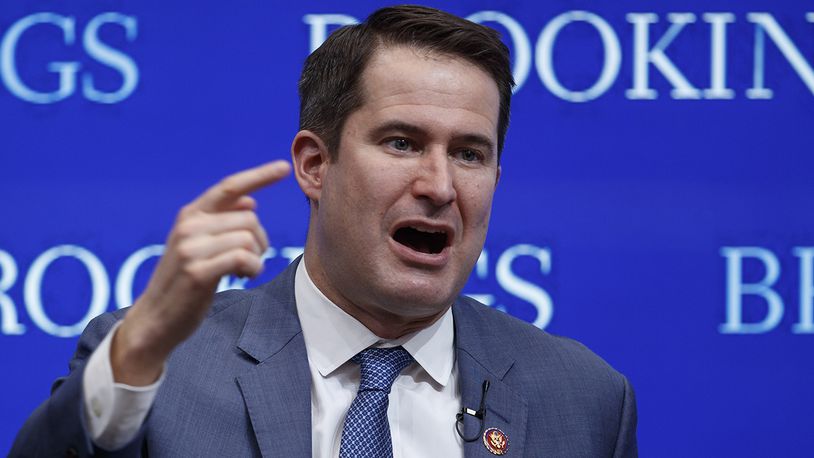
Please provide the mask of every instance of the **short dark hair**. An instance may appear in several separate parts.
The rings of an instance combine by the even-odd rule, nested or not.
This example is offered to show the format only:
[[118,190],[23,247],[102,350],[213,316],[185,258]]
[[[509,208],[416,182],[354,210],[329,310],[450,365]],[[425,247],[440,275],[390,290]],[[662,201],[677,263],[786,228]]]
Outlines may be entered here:
[[363,23],[342,27],[330,35],[325,42],[306,59],[299,83],[300,105],[300,130],[312,130],[324,140],[333,160],[338,152],[342,128],[348,116],[365,102],[360,80],[362,73],[376,50],[386,45],[402,45],[462,58],[485,70],[497,84],[500,97],[498,128],[498,159],[503,149],[504,140],[509,121],[510,102],[514,81],[511,73],[509,51],[496,30],[433,8],[411,5],[381,8],[370,15]]

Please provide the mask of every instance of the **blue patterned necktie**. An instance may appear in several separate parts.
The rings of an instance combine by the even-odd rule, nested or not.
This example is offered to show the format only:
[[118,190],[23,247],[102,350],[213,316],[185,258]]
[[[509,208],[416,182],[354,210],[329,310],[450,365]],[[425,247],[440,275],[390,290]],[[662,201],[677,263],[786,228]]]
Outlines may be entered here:
[[401,347],[393,348],[367,348],[351,359],[360,365],[361,380],[357,395],[351,405],[346,418],[342,434],[339,458],[389,458],[393,456],[391,435],[387,416],[388,398],[393,382],[402,370],[410,364],[413,360],[409,353]]

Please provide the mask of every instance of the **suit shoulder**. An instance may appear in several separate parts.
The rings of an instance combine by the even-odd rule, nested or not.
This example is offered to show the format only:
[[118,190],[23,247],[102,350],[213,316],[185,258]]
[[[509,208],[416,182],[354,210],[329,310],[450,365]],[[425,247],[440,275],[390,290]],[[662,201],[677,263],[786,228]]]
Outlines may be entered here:
[[[82,360],[86,357],[97,347],[118,321],[122,320],[133,306],[129,306],[124,308],[103,313],[91,319],[81,334],[75,354],[74,359]],[[248,302],[256,293],[252,290],[228,290],[215,295],[209,314],[210,317],[224,311],[237,304]]]
[[222,291],[215,294],[208,316],[214,316],[233,307],[249,303],[257,296],[259,296],[261,287],[249,289],[234,289]]
[[533,378],[551,374],[565,375],[572,377],[609,383],[617,390],[623,388],[626,382],[624,376],[618,372],[603,359],[583,344],[574,339],[549,333],[506,313],[484,305],[470,298],[463,298],[476,312],[487,328],[492,330],[501,345],[511,349],[511,356],[515,361],[515,370],[529,373]]

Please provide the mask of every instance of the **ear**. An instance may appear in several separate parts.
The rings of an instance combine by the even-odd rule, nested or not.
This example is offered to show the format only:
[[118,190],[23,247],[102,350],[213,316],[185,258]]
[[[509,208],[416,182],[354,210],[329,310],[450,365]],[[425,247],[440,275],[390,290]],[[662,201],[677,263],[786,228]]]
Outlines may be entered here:
[[495,185],[495,187],[496,189],[501,175],[502,169],[500,165],[499,164],[496,170]]
[[330,159],[327,147],[318,135],[308,130],[302,130],[297,133],[293,140],[291,148],[293,170],[300,187],[311,202],[319,202],[324,176]]

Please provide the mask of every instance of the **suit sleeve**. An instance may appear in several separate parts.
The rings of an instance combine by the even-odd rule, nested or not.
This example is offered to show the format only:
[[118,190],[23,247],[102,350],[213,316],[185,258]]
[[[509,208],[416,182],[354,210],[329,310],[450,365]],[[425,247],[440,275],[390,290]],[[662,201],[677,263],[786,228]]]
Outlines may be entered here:
[[637,428],[637,412],[635,396],[632,387],[625,377],[623,398],[620,416],[620,425],[616,440],[616,444],[613,456],[615,458],[637,458],[638,454],[636,430]]
[[107,313],[92,320],[80,337],[75,354],[69,364],[69,374],[56,380],[52,386],[50,398],[43,402],[27,420],[18,434],[8,457],[99,456],[139,456],[144,436],[144,426],[128,445],[114,453],[94,447],[84,420],[84,405],[82,380],[87,360],[115,323],[118,318],[111,313]]

